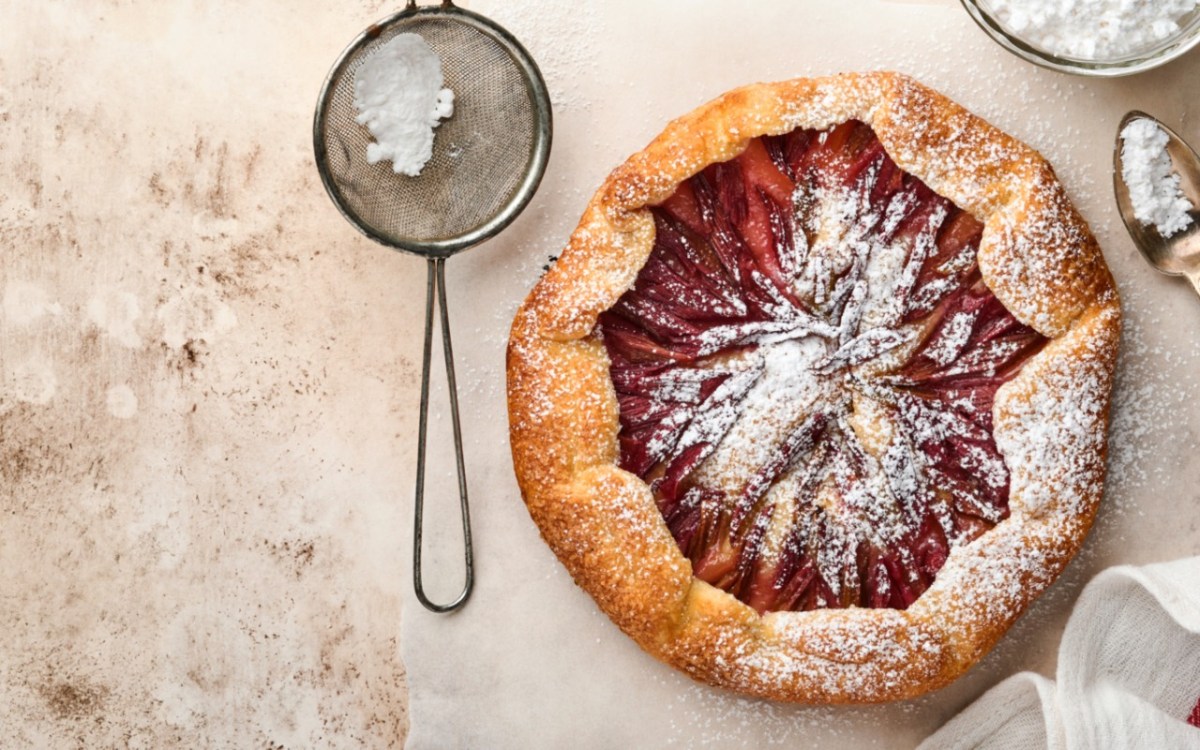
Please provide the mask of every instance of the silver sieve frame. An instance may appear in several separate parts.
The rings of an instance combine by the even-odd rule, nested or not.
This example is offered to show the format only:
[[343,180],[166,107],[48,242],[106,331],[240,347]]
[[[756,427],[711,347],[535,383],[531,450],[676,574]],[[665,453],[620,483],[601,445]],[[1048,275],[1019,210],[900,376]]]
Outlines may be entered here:
[[[552,112],[548,90],[540,71],[525,48],[506,30],[491,20],[444,0],[440,5],[417,7],[415,0],[409,0],[404,9],[370,26],[351,42],[339,56],[322,84],[313,120],[313,139],[315,162],[326,192],[343,217],[363,234],[379,244],[426,258],[445,258],[489,239],[506,227],[524,210],[539,186],[547,164],[553,136]],[[509,201],[491,218],[468,232],[446,239],[421,241],[390,238],[376,230],[348,205],[332,176],[324,135],[327,116],[336,82],[340,81],[347,66],[361,48],[378,37],[383,30],[399,23],[405,23],[422,17],[452,18],[489,37],[508,54],[527,82],[536,128],[533,138],[532,151],[524,172]]]

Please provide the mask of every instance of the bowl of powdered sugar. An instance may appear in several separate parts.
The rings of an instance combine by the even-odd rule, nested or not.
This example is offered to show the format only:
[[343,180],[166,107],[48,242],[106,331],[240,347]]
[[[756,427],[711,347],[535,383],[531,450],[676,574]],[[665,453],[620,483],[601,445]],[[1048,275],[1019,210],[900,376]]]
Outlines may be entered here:
[[964,6],[983,30],[1004,48],[1026,60],[1051,69],[1088,76],[1112,77],[1132,74],[1162,65],[1186,53],[1200,43],[1200,0],[962,0]]

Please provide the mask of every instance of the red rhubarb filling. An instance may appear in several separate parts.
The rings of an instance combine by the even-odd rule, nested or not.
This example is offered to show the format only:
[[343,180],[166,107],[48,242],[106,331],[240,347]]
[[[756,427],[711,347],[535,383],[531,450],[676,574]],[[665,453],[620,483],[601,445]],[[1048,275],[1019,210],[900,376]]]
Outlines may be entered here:
[[977,220],[895,165],[867,124],[851,121],[825,131],[804,130],[752,140],[740,157],[707,168],[681,184],[670,198],[651,209],[657,230],[653,251],[634,284],[598,321],[620,407],[620,466],[649,482],[666,523],[697,577],[736,596],[760,612],[854,606],[906,608],[930,586],[953,548],[976,538],[1008,516],[1009,472],[992,436],[992,404],[996,392],[1046,340],[1012,316],[983,283],[975,258],[983,227]]

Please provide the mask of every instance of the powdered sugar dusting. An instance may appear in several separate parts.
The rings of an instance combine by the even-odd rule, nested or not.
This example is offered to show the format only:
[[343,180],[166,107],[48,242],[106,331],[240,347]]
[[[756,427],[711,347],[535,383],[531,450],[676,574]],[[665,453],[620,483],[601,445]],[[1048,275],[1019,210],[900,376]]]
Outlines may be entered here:
[[1008,471],[990,436],[990,402],[995,389],[1039,346],[1037,335],[1016,323],[979,280],[974,260],[979,223],[896,168],[866,125],[850,122],[825,131],[802,131],[751,143],[737,160],[708,167],[655,209],[656,246],[637,281],[599,323],[621,408],[622,466],[653,483],[667,524],[700,577],[762,610],[859,605],[905,607],[919,596],[948,556],[948,545],[965,543],[1007,516]]
[[497,6],[492,17],[527,45],[545,79],[553,106],[559,112],[591,108],[592,102],[580,82],[594,73],[599,53],[598,46],[606,30],[597,10],[585,3],[504,3]]
[[931,346],[927,348],[925,352],[926,356],[940,365],[947,365],[954,361],[962,352],[968,340],[976,320],[977,315],[967,312],[960,312],[954,314],[947,322],[943,335]]
[[[1013,494],[1022,511],[1036,516],[1044,514],[1056,504],[1070,516],[1081,515],[1086,504],[1094,500],[1088,493],[1094,491],[1094,479],[1103,472],[1101,461],[1108,404],[1106,388],[1109,378],[1108,352],[1113,349],[1113,342],[1085,327],[1056,343],[1055,347],[1078,347],[1067,357],[1041,360],[1021,378],[998,406],[1007,429],[997,434],[998,444],[1014,467]],[[1100,332],[1104,330],[1109,318],[1118,314],[1114,309],[1098,320]]]
[[[1200,397],[1200,382],[1184,375],[1200,367],[1200,351],[1188,346],[1180,347],[1161,343],[1161,330],[1171,312],[1159,295],[1148,295],[1135,289],[1126,289],[1122,297],[1124,307],[1122,349],[1114,387],[1108,451],[1108,489],[1105,506],[1110,518],[1136,510],[1135,499],[1141,489],[1163,487],[1174,475],[1162,461],[1153,460],[1166,426],[1174,424]],[[1106,527],[1101,525],[1100,533],[1106,533]]]

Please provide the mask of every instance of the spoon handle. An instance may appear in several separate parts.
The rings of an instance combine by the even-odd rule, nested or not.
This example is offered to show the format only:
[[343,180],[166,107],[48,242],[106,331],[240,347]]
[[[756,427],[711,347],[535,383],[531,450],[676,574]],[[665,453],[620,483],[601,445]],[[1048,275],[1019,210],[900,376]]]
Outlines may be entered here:
[[1200,270],[1192,270],[1194,271],[1189,271],[1184,274],[1191,284],[1194,290],[1200,295]]

